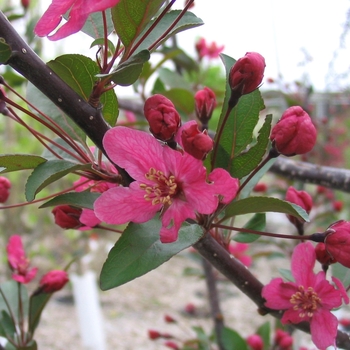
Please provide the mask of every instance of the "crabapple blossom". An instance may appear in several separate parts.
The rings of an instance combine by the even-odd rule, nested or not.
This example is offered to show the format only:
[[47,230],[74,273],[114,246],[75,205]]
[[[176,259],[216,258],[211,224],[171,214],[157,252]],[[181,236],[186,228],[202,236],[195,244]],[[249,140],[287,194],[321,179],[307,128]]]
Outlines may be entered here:
[[277,152],[286,156],[291,156],[304,154],[312,150],[316,142],[317,132],[315,127],[309,115],[299,106],[294,106],[287,109],[283,114],[281,118],[273,128],[270,135],[270,139],[274,148]]
[[213,59],[218,58],[220,54],[223,50],[225,45],[219,46],[215,43],[217,42],[211,42],[209,45],[205,39],[206,38],[200,38],[196,44],[195,47],[196,50],[200,59],[206,57],[209,59]]
[[7,246],[7,254],[8,262],[12,271],[13,271],[12,275],[12,279],[20,283],[24,284],[28,283],[35,278],[38,268],[36,267],[30,268],[30,262],[26,255],[24,250],[22,241],[21,236],[17,235],[12,235],[9,239]]
[[[41,37],[47,36],[51,40],[55,41],[64,38],[81,30],[89,16],[91,14],[95,12],[104,11],[116,5],[120,0],[54,0],[35,26],[34,30],[35,34]],[[59,25],[64,14],[69,11],[68,21],[59,28],[54,34],[50,35]]]
[[295,282],[284,282],[281,277],[273,279],[270,283],[263,287],[262,295],[266,300],[265,305],[269,308],[279,310],[285,310],[281,320],[282,324],[293,323],[299,323],[303,321],[310,322],[310,328],[312,340],[317,347],[324,349],[330,346],[335,346],[335,340],[337,332],[338,320],[331,312],[331,310],[341,306],[343,298],[346,304],[349,300],[344,287],[340,281],[334,277],[332,279],[336,286],[332,285],[326,278],[326,274],[322,271],[315,274],[313,270],[316,260],[316,254],[313,246],[309,241],[296,246],[293,252],[291,264],[291,271],[294,278]]
[[[162,243],[176,242],[181,224],[187,219],[196,219],[197,214],[211,214],[216,210],[220,200],[225,201],[231,201],[236,195],[238,188],[238,180],[231,177],[225,170],[217,168],[215,174],[214,181],[210,179],[208,183],[206,170],[201,161],[194,158],[185,152],[182,153],[162,144],[149,134],[145,132],[121,126],[117,126],[107,131],[103,140],[104,147],[110,159],[121,167],[125,169],[134,180],[129,187],[118,187],[112,188],[105,192],[95,201],[94,210],[97,217],[104,222],[111,224],[124,224],[130,221],[137,223],[142,223],[150,220],[157,212],[161,211],[161,218],[162,226],[160,232],[160,239]],[[220,179],[223,179],[224,187],[220,184]]]
[[52,212],[54,216],[55,223],[62,228],[67,229],[76,229],[81,227],[82,225],[79,219],[80,219],[81,213],[82,213],[82,209],[78,208],[74,208],[68,205],[60,205],[53,208]]

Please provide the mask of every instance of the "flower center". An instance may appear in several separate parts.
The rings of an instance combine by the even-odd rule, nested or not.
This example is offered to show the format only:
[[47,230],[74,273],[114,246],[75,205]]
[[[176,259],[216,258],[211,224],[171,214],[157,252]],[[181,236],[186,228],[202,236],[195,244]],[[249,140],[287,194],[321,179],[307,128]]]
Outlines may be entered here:
[[312,287],[308,287],[306,291],[303,286],[298,286],[299,291],[292,295],[290,300],[291,304],[294,304],[293,309],[297,311],[300,310],[299,317],[304,318],[305,316],[312,317],[314,313],[321,304],[321,300],[316,293]]
[[152,186],[148,184],[140,184],[141,189],[145,190],[146,194],[144,196],[145,200],[152,201],[153,206],[154,205],[162,203],[163,205],[168,204],[168,205],[172,204],[172,197],[176,194],[178,185],[175,181],[175,176],[171,175],[167,177],[162,171],[157,170],[153,168],[150,168],[149,172],[145,174],[146,179],[154,182],[155,184]]

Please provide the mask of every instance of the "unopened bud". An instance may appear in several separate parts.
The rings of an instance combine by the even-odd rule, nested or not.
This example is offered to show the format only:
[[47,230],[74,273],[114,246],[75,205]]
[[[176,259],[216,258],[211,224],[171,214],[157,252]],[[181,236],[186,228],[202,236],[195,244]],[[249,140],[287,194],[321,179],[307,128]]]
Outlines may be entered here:
[[251,349],[254,350],[263,350],[264,346],[264,344],[261,336],[257,334],[253,334],[247,338],[247,342]]
[[230,103],[232,108],[235,105],[240,97],[253,91],[258,88],[262,81],[264,74],[265,66],[265,60],[263,56],[258,53],[254,52],[247,52],[245,56],[237,60],[235,64],[232,67],[229,74],[229,83],[231,90],[231,96]]
[[294,106],[287,109],[283,114],[281,118],[273,128],[271,132],[270,139],[274,148],[275,148],[277,152],[286,156],[291,156],[304,154],[312,150],[316,142],[317,132],[315,127],[309,115],[299,106]]
[[205,159],[207,155],[213,148],[213,141],[209,135],[208,135],[206,130],[202,131],[204,132],[199,131],[197,123],[195,122],[189,122],[185,124],[182,128],[181,133],[181,139],[184,150],[195,158],[201,160]]
[[11,182],[7,178],[3,177],[0,176],[0,203],[5,203],[7,200],[10,194]]
[[325,238],[324,237],[325,248],[329,255],[338,262],[346,267],[350,268],[350,222],[348,221],[341,220],[336,222],[329,226],[327,230],[324,232]]
[[213,111],[216,106],[216,98],[215,94],[210,88],[206,87],[203,89],[198,91],[195,95],[195,109],[197,117],[201,122],[203,125],[207,125],[212,115]]
[[39,288],[41,292],[48,293],[52,293],[61,290],[69,280],[67,272],[63,270],[52,270],[43,276],[40,281]]
[[329,265],[337,262],[328,252],[324,243],[318,243],[315,248],[316,258],[323,266],[327,266]]
[[74,208],[68,205],[60,205],[55,207],[52,211],[53,215],[54,215],[55,223],[62,228],[67,229],[76,229],[82,226],[82,225],[79,219],[81,215],[82,211],[81,209]]
[[181,120],[179,115],[175,108],[174,104],[168,99],[160,94],[156,94],[146,100],[144,107],[144,113],[150,127],[150,132],[158,139],[166,142],[171,141],[178,130],[181,124]]

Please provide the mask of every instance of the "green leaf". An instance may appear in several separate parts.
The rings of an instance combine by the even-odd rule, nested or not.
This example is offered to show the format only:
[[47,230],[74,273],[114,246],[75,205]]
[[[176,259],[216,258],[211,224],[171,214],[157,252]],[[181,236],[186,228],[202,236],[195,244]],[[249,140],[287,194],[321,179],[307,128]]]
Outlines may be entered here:
[[42,190],[43,188],[70,173],[79,170],[83,170],[91,168],[91,164],[79,164],[63,160],[51,160],[41,164],[35,168],[29,177],[27,181],[25,189],[25,193],[27,201],[31,201],[35,198],[36,194]]
[[283,213],[291,215],[303,220],[309,223],[309,217],[305,210],[299,206],[286,201],[271,197],[250,197],[239,200],[233,202],[226,208],[225,215],[225,219],[238,215],[254,213],[275,212]]
[[100,193],[96,193],[84,191],[85,192],[72,192],[63,194],[55,197],[49,201],[40,206],[39,208],[43,208],[60,205],[67,204],[65,205],[70,205],[74,207],[82,208],[93,209],[93,205],[95,201],[100,195]]
[[[101,11],[90,14],[81,31],[95,39],[98,38],[103,38],[104,36],[104,25],[103,16]],[[112,10],[109,9],[105,10],[107,23],[107,32],[108,34],[112,32],[114,28],[111,15],[111,11]]]
[[[162,37],[162,40],[158,41],[156,46],[152,48],[152,52],[171,37],[180,32],[203,25],[203,21],[192,13],[188,11],[186,12],[179,22],[178,21],[172,30],[163,37],[164,34],[174,22],[177,18],[181,11],[182,10],[174,10],[165,14],[157,24],[150,34],[142,41],[141,45],[137,48],[135,52],[137,52],[148,48],[155,43],[158,39]],[[138,41],[154,23],[158,19],[154,19],[150,21],[146,27],[137,39]]]
[[[218,150],[218,154],[215,161],[214,167],[220,167],[228,170],[233,177],[235,170],[232,164],[233,159],[246,150],[248,145],[253,141],[253,132],[259,120],[259,112],[265,107],[259,91],[256,90],[251,93],[245,95],[240,98],[238,103],[233,109],[228,117],[219,141]],[[217,132],[224,121],[228,106],[228,102],[231,92],[228,82],[230,69],[235,64],[235,59],[223,54],[221,55],[226,71],[226,90],[223,107],[218,125]]]
[[25,318],[27,316],[28,306],[28,294],[27,290],[25,286],[13,280],[4,282],[0,286],[1,290],[0,297],[0,311],[5,311],[14,316],[18,322],[17,317],[19,313],[18,299],[19,289],[20,288],[22,306],[24,315]]
[[16,328],[14,322],[8,312],[4,310],[1,310],[0,317],[0,322],[2,329],[3,334],[4,332],[4,337],[7,338],[7,337],[13,339],[16,332]]
[[[266,223],[266,217],[265,213],[256,213],[248,222],[244,227],[244,228],[258,231],[262,231],[265,229]],[[256,234],[242,232],[238,232],[234,237],[233,240],[237,242],[245,243],[249,243],[253,242],[259,238],[260,236]]]
[[159,219],[154,219],[146,223],[142,224],[130,223],[119,239],[109,253],[106,261],[103,266],[100,278],[100,285],[102,290],[107,290],[124,284],[138,277],[143,275],[159,266],[184,249],[190,246],[199,240],[203,234],[202,229],[197,225],[186,225],[180,229],[178,239],[176,242],[164,244],[160,242],[159,235],[161,227],[161,223]]
[[170,88],[184,89],[189,91],[192,92],[193,90],[191,84],[180,75],[176,72],[169,70],[171,69],[165,68],[161,68],[157,70],[159,77],[164,84]]
[[22,170],[28,169],[32,169],[36,168],[40,164],[46,162],[46,159],[42,157],[34,155],[18,154],[11,154],[7,155],[0,155],[0,173],[5,173]]
[[0,37],[0,64],[6,64],[9,59],[10,59],[12,52],[11,47],[6,43],[4,39]]
[[264,344],[264,350],[269,350],[270,348],[270,340],[271,328],[270,321],[267,321],[259,327],[256,333],[261,336],[262,339]]
[[191,114],[194,110],[194,97],[193,92],[191,92],[187,90],[178,88],[174,88],[166,91],[163,91],[162,94],[164,96],[171,100],[174,104],[177,110],[186,114]]
[[254,169],[255,169],[262,160],[263,157],[266,153],[267,147],[269,143],[269,138],[271,127],[272,115],[267,115],[265,121],[263,125],[259,131],[259,134],[257,139],[257,143],[251,147],[245,152],[243,152],[233,159],[231,169],[231,176],[235,177],[240,179],[247,175]]
[[241,337],[239,333],[232,329],[225,327],[224,327],[222,331],[222,343],[223,345],[225,350],[248,350],[248,347],[246,341]]
[[136,39],[138,38],[150,21],[157,13],[165,1],[166,0],[121,0],[116,6],[112,8],[112,18],[116,32],[125,47],[125,56],[127,57]]
[[47,303],[52,295],[52,293],[40,293],[36,295],[32,295],[30,298],[30,308],[28,320],[29,324],[29,332],[33,334],[35,330],[39,323],[42,312]]
[[[105,42],[105,39],[103,38],[98,38],[91,43],[90,48],[94,47],[95,46],[104,46]],[[107,38],[108,47],[109,51],[113,54],[115,53],[115,47],[112,41],[108,39]]]
[[[47,63],[50,68],[77,93],[85,100],[88,101],[96,81],[96,76],[100,71],[97,63],[90,58],[79,54],[67,54],[58,57],[54,60]],[[105,119],[110,125],[114,126],[115,124],[118,113],[118,106],[116,96],[114,90],[109,90],[102,95],[100,100],[103,114]]]
[[128,86],[133,84],[139,77],[142,71],[144,63],[150,59],[150,54],[148,50],[143,50],[130,58],[126,61],[119,65],[114,71],[109,74],[98,74],[95,76],[100,78],[105,77],[109,77],[116,84],[122,86]]

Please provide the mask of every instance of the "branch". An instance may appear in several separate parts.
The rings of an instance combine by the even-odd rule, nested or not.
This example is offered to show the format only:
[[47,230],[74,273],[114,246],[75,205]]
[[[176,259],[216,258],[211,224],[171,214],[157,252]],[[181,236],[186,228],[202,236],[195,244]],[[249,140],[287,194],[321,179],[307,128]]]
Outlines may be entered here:
[[[258,310],[260,314],[264,315],[268,313],[279,319],[283,316],[283,311],[274,310],[266,308],[264,304],[265,301],[261,294],[263,285],[245,266],[226,251],[210,234],[206,233],[198,242],[192,246],[218,270],[246,295],[258,306]],[[350,350],[350,339],[348,334],[344,332],[338,331],[336,342],[338,347],[348,350]],[[296,328],[305,332],[310,333],[310,325],[306,322],[302,322],[293,326]]]
[[292,160],[284,157],[279,157],[272,166],[269,171],[292,180],[298,180],[309,183],[315,184],[334,189],[346,192],[350,192],[350,171],[346,169],[332,168],[334,167],[316,165],[310,163]]

